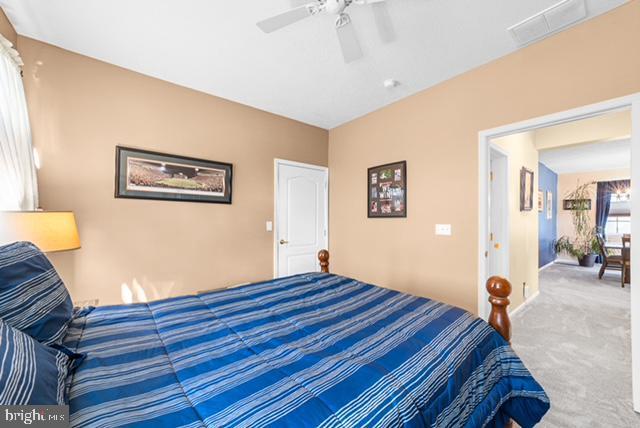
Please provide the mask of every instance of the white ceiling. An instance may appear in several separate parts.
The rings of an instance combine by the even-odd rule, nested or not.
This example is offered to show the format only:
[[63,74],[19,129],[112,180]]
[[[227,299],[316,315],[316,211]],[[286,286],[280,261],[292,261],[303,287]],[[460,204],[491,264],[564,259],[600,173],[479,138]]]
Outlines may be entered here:
[[631,146],[630,139],[571,145],[539,151],[539,161],[558,174],[589,172],[620,169],[631,167]]
[[[324,128],[332,128],[514,51],[518,48],[507,31],[508,27],[558,2],[553,0],[388,0],[389,11],[395,26],[397,41],[383,45],[379,40],[371,12],[365,6],[351,6],[350,11],[366,57],[350,64],[344,64],[333,26],[334,17],[327,15],[315,16],[272,34],[264,34],[254,25],[257,21],[288,9],[291,0],[0,0],[1,5],[20,34],[145,74]],[[627,0],[586,0],[590,18],[623,4]],[[385,89],[381,83],[388,78],[398,79],[402,85],[392,90]]]

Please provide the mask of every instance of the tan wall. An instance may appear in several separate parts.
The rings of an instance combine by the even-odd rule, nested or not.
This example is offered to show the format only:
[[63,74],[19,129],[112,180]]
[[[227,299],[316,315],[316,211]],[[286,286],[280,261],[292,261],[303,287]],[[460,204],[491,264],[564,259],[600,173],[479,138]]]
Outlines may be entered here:
[[[35,145],[43,161],[39,173],[41,204],[46,210],[72,210],[76,213],[82,244],[81,250],[51,255],[76,300],[99,298],[101,304],[120,303],[122,283],[135,290],[143,289],[148,299],[177,295],[249,281],[269,278],[273,275],[272,234],[265,231],[265,221],[273,219],[274,157],[327,166],[327,131],[138,74],[20,36],[19,49],[25,62],[24,75]],[[234,163],[233,205],[114,199],[115,145],[123,145]]]
[[[575,236],[571,215],[571,211],[567,211],[562,208],[562,200],[579,185],[591,182],[631,179],[631,171],[628,169],[614,170],[584,173],[564,174],[559,174],[558,179],[558,237],[569,236],[572,240]],[[591,209],[589,213],[592,226],[595,227],[597,185],[595,184],[591,187],[592,199]],[[566,255],[560,255],[562,259],[571,259]]]
[[17,41],[17,35],[15,30],[13,26],[2,9],[0,7],[0,34],[1,34],[15,45]]
[[[386,286],[446,301],[473,311],[477,310],[478,200],[478,131],[633,93],[640,91],[640,49],[636,46],[640,36],[640,0],[634,0],[611,12],[354,121],[330,131],[329,160],[331,171],[331,194],[330,205],[332,270]],[[406,159],[408,163],[408,219],[366,219],[366,167]],[[435,223],[452,223],[453,237],[438,237],[433,234]]]
[[[492,141],[507,152],[509,157],[509,278],[513,287],[511,298],[511,311],[523,303],[525,299],[525,284],[527,288],[527,297],[531,296],[538,291],[538,261],[539,255],[538,250],[539,244],[538,227],[539,217],[537,208],[538,200],[538,151],[536,150],[533,132],[528,132],[508,136]],[[520,211],[520,174],[523,167],[534,172],[534,189],[533,196],[534,208],[530,211]]]

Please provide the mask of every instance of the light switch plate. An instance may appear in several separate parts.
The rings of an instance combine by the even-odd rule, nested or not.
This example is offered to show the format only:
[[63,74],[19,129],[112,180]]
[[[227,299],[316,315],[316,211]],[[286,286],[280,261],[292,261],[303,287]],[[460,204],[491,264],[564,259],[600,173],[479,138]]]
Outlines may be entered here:
[[452,234],[452,228],[450,224],[436,224],[435,229],[435,234],[439,236],[451,236]]
[[273,222],[271,221],[267,221],[266,224],[266,231],[268,232],[272,232],[273,230]]

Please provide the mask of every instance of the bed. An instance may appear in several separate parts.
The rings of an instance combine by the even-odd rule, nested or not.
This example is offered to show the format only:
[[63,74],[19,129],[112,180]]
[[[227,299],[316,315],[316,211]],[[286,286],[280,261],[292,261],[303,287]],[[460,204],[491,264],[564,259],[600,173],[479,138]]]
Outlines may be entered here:
[[71,425],[77,427],[204,427],[232,426],[243,427],[359,427],[396,426],[419,427],[506,427],[512,419],[525,428],[535,425],[549,408],[549,399],[508,344],[510,328],[506,309],[510,287],[507,281],[493,277],[488,284],[493,307],[490,324],[459,308],[390,290],[329,273],[327,251],[320,252],[321,272],[299,275],[193,296],[178,297],[145,304],[100,307],[75,314],[63,342],[70,351],[87,355],[68,380]]

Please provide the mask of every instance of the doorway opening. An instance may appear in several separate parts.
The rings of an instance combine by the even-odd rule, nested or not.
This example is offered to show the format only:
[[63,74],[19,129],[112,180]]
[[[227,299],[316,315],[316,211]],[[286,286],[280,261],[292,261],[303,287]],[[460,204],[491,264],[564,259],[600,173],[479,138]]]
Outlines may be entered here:
[[[640,182],[640,168],[631,171],[631,163],[640,164],[640,94],[629,96],[486,131],[480,132],[480,189],[479,212],[480,222],[479,251],[478,312],[485,318],[488,314],[484,286],[487,276],[506,270],[514,288],[512,295],[512,315],[543,325],[545,319],[533,321],[535,302],[528,307],[528,302],[535,300],[540,288],[544,291],[556,274],[563,275],[565,283],[584,278],[599,292],[615,279],[616,292],[626,299],[623,304],[627,314],[627,362],[620,361],[620,356],[612,356],[611,363],[627,367],[624,378],[633,380],[629,385],[628,409],[640,410],[640,292],[627,284],[625,297],[619,292],[624,281],[620,273],[606,269],[603,280],[598,279],[599,264],[592,271],[578,269],[578,256],[590,250],[572,235],[572,216],[584,201],[570,201],[581,181],[592,194],[590,204],[587,220],[593,223],[593,239],[585,239],[595,252],[599,244],[596,235],[595,210],[602,211],[602,188],[610,188],[615,184],[616,189],[609,192],[610,199],[607,203],[608,220],[598,212],[599,230],[608,237],[602,242],[609,250],[616,247],[627,254],[626,274],[630,276],[640,262],[639,258],[631,256],[630,235],[640,233],[640,217],[632,215],[633,199],[629,182]],[[510,220],[510,252],[495,251],[495,218],[504,218],[504,214],[495,214],[495,187],[490,173],[495,167],[496,146],[506,152],[510,165],[508,201]],[[576,300],[575,294],[555,294],[552,303],[558,307]],[[618,135],[602,123],[616,124],[616,117],[627,124],[626,135]],[[562,237],[577,248],[555,259]],[[580,345],[577,334],[565,342],[565,346]],[[544,332],[551,337],[562,325]],[[598,317],[598,305],[590,309],[594,318]],[[509,269],[497,268],[506,258]],[[611,173],[617,165],[623,172]],[[617,331],[625,328],[623,318]],[[605,303],[601,302],[600,310],[605,311]],[[588,122],[600,126],[588,128]],[[545,241],[543,234],[554,237]],[[625,251],[622,241],[628,238]],[[549,369],[563,369],[552,365]],[[544,268],[538,277],[538,268]],[[575,352],[580,352],[580,346],[576,346]],[[514,322],[514,334],[518,333]],[[518,150],[509,149],[509,144]]]

